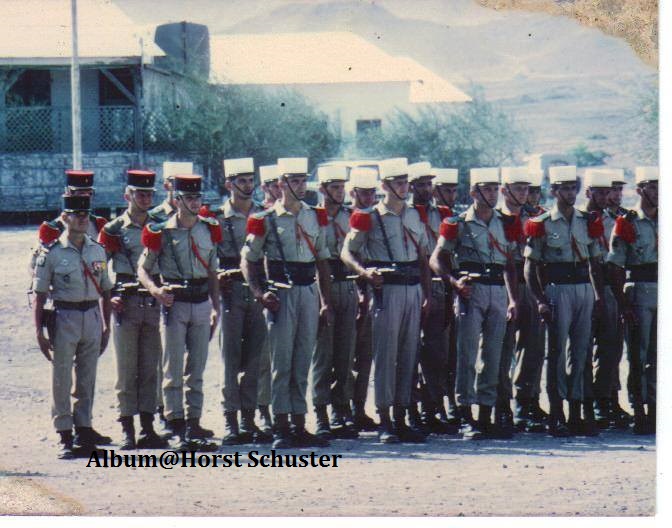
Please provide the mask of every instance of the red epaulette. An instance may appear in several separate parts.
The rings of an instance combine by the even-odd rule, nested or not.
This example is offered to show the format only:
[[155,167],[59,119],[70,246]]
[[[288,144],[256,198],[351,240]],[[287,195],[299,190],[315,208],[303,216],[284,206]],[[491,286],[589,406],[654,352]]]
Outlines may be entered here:
[[633,224],[624,216],[620,216],[616,218],[614,230],[614,234],[620,238],[624,241],[628,243],[634,243],[636,240],[636,232]]
[[511,215],[512,219],[508,221],[503,223],[504,230],[506,239],[510,242],[523,242],[523,226],[519,215]]
[[198,213],[200,216],[205,217],[215,218],[216,217],[216,213],[212,212],[209,207],[208,205],[202,205]]
[[162,243],[162,235],[161,231],[155,231],[151,229],[150,225],[144,226],[141,236],[141,243],[148,249],[157,253],[161,251]]
[[602,238],[604,235],[604,227],[601,215],[594,211],[593,211],[588,214],[588,233],[591,238]]
[[208,229],[209,227],[211,240],[214,244],[219,244],[223,240],[223,236],[221,226],[218,221],[217,224],[208,224]]
[[54,241],[60,236],[61,232],[58,228],[53,226],[49,223],[45,221],[39,226],[38,236],[40,243],[44,244],[48,244]]
[[447,218],[442,221],[439,230],[440,235],[445,239],[451,241],[457,239],[459,231],[458,222],[452,222],[450,218]]
[[453,216],[454,216],[451,208],[447,206],[439,205],[437,208],[439,212],[441,219],[449,218]]
[[371,218],[370,213],[359,210],[355,210],[350,217],[349,223],[351,228],[356,229],[359,231],[368,232],[371,228]]
[[322,207],[315,207],[316,214],[317,216],[318,224],[323,227],[328,225],[329,224],[328,215],[326,209]]
[[423,224],[427,225],[428,221],[428,216],[426,207],[423,205],[414,205],[414,207],[418,213],[421,221]]
[[247,221],[246,230],[247,234],[250,234],[258,236],[263,236],[265,233],[265,223],[263,217],[250,216]]
[[545,226],[544,221],[529,221],[525,223],[524,231],[526,236],[534,238],[540,238],[545,236]]
[[99,233],[102,232],[103,228],[108,222],[109,221],[105,218],[100,216],[96,216],[95,219],[97,232]]
[[121,244],[119,235],[115,235],[108,233],[104,228],[99,231],[98,242],[104,246],[107,252],[112,253],[118,252],[121,248]]

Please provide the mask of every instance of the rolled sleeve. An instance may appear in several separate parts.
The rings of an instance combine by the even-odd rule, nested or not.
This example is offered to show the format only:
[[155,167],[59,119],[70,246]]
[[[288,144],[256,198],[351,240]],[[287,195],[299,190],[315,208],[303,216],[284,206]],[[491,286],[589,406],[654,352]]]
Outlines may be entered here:
[[149,250],[148,248],[145,248],[138,261],[138,268],[143,268],[149,273],[151,273],[153,268],[157,264],[158,260],[159,254]]
[[606,257],[606,262],[611,263],[619,267],[624,268],[626,264],[627,256],[627,243],[618,236],[612,235],[610,243],[610,250]]
[[441,251],[454,252],[457,246],[457,239],[451,240],[446,239],[442,234],[437,241],[437,245]]
[[258,262],[263,256],[263,251],[266,237],[264,236],[252,234],[248,234],[246,238],[245,243],[241,251],[241,257],[251,262]]
[[44,261],[42,265],[38,263],[35,267],[32,284],[32,289],[37,293],[48,293],[51,284],[52,272],[52,267],[51,262],[47,255],[40,255],[37,259],[44,258]]
[[317,255],[316,260],[323,260],[328,259],[332,256],[327,245],[327,241],[326,228],[321,227],[319,231],[315,247]]
[[537,238],[529,237],[526,243],[523,255],[525,258],[536,261],[540,261],[542,258],[542,251],[544,243],[544,238]]
[[366,231],[362,231],[355,229],[351,229],[346,236],[343,245],[342,251],[347,247],[348,250],[353,253],[359,253],[361,249],[364,245],[366,243],[368,234]]

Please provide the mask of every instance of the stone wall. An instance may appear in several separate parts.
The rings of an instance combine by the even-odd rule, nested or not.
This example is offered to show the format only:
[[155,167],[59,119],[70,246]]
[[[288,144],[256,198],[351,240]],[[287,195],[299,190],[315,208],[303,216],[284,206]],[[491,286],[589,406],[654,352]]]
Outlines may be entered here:
[[[0,154],[0,213],[28,213],[44,211],[55,211],[61,208],[61,198],[65,183],[64,171],[72,166],[71,155],[65,154],[32,153],[34,154]],[[99,209],[124,207],[123,191],[125,183],[125,170],[138,167],[138,154],[122,152],[104,152],[92,154],[83,154],[82,165],[85,169],[93,170],[95,174],[95,187],[94,208]],[[143,168],[157,171],[157,195],[155,203],[163,199],[162,180],[162,165],[164,161],[174,159],[170,154],[151,153],[146,155]],[[195,172],[200,173],[200,167],[195,166]]]

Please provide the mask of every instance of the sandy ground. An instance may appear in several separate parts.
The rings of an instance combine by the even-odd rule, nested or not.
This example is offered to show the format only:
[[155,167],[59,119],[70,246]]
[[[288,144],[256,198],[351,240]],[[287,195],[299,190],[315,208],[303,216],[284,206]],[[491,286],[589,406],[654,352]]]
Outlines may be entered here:
[[[170,515],[452,515],[570,515],[643,516],[655,514],[655,439],[610,431],[594,439],[557,440],[543,435],[520,434],[512,441],[466,442],[452,437],[432,438],[422,446],[382,446],[371,432],[359,441],[335,441],[323,453],[343,455],[338,468],[171,468],[86,468],[86,460],[60,461],[56,459],[56,436],[50,421],[50,368],[36,346],[31,315],[26,303],[25,291],[28,281],[26,266],[28,251],[34,239],[35,228],[3,228],[0,232],[0,399],[3,432],[0,438],[0,514]],[[110,347],[100,359],[93,421],[98,430],[121,440],[116,415],[114,352]],[[219,402],[221,360],[213,341],[206,376],[204,425],[221,434],[223,427]],[[257,447],[240,446],[243,454]]]

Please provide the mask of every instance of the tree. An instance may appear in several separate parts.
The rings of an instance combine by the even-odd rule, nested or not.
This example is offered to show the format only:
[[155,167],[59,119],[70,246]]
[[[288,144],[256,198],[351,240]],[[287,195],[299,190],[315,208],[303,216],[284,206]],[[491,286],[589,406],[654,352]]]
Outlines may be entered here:
[[610,154],[602,150],[590,151],[586,145],[582,143],[580,143],[568,152],[568,155],[575,157],[577,167],[583,167],[598,166],[605,165],[605,159],[610,157]]
[[370,130],[358,143],[360,156],[405,156],[412,160],[425,160],[438,167],[458,168],[460,172],[460,199],[466,201],[469,169],[473,167],[485,167],[517,162],[529,144],[529,133],[517,124],[513,118],[486,100],[480,88],[475,85],[472,89],[472,101],[459,106],[429,105],[421,107],[413,113],[396,110],[385,122],[383,128]]
[[168,103],[148,114],[146,125],[145,144],[148,149],[170,151],[179,156],[193,159],[203,166],[214,182],[221,181],[223,159],[239,157],[254,157],[257,165],[272,164],[278,157],[305,156],[314,162],[333,156],[339,151],[340,137],[334,130],[327,116],[313,108],[303,96],[292,90],[284,89],[272,91],[259,88],[209,84],[195,79],[188,79],[177,102]]

